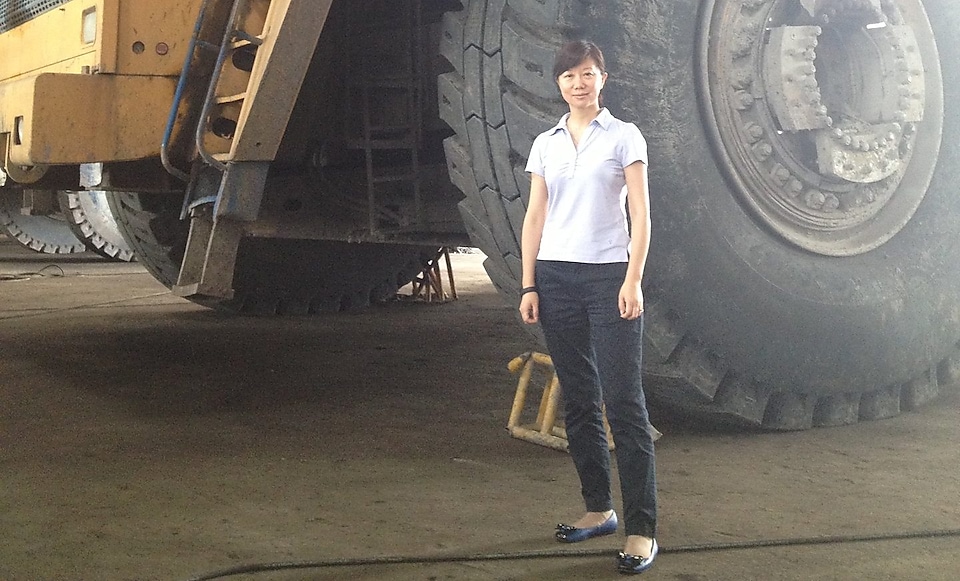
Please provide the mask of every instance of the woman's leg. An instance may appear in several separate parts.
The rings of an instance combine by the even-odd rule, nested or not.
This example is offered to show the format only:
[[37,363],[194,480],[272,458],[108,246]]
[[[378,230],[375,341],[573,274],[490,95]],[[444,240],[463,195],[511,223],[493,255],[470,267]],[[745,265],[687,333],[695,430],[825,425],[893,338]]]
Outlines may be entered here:
[[587,512],[604,512],[613,509],[611,490],[610,455],[602,418],[602,397],[599,378],[590,339],[590,327],[579,284],[581,265],[570,263],[537,262],[537,285],[540,290],[540,322],[561,387],[564,401],[566,430],[570,453],[581,482],[581,489]]
[[621,318],[616,299],[623,280],[625,266],[601,265],[610,272],[608,282],[597,281],[595,294],[591,294],[590,314],[592,339],[608,419],[614,437],[624,508],[625,531],[627,535],[639,535],[652,538],[656,535],[657,505],[654,443],[648,428],[649,419],[642,387],[642,351],[643,319],[628,321]]

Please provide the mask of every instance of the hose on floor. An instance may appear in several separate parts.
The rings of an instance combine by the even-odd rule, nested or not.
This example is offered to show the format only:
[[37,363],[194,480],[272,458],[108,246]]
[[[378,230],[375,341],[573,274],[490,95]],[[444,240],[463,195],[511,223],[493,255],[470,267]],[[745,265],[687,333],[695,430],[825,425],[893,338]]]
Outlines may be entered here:
[[[455,563],[494,561],[527,560],[550,558],[575,558],[615,556],[617,552],[609,549],[583,550],[570,550],[554,549],[550,550],[479,554],[422,556],[388,556],[368,558],[352,558],[311,561],[264,563],[242,565],[193,577],[188,581],[206,581],[247,574],[306,569],[370,566]],[[660,548],[659,554],[681,554],[765,548],[857,543],[941,538],[946,537],[960,537],[960,529],[928,530],[910,532],[807,537],[680,545]]]

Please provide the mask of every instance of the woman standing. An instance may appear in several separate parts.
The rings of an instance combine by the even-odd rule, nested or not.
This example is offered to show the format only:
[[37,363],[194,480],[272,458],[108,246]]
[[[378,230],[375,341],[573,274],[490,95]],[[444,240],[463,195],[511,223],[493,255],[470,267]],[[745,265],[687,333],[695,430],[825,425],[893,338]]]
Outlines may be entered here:
[[641,380],[643,302],[641,281],[650,240],[646,142],[636,125],[618,120],[601,105],[601,92],[607,78],[602,52],[592,42],[576,41],[565,44],[557,55],[553,73],[569,109],[556,126],[536,137],[526,169],[531,175],[531,191],[522,232],[522,284],[520,312],[525,323],[540,323],[563,391],[568,446],[580,479],[587,513],[571,525],[557,525],[556,538],[561,542],[576,542],[616,532],[618,525],[611,492],[610,455],[603,420],[604,405],[615,442],[623,503],[626,538],[625,548],[618,558],[618,570],[623,573],[641,573],[651,566],[659,550],[656,541],[656,494],[654,448]]

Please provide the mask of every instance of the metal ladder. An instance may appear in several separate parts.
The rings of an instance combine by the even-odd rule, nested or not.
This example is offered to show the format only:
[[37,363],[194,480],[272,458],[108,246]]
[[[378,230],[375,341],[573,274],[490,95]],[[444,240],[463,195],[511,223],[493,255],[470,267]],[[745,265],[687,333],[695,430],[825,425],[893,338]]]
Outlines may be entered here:
[[[182,216],[192,220],[185,255],[174,293],[183,296],[233,297],[232,281],[238,248],[247,224],[257,219],[270,164],[276,155],[289,118],[333,0],[203,0],[165,133],[161,157],[169,172],[188,183]],[[189,98],[201,93],[196,91],[198,78],[207,84],[197,115],[194,111],[193,149],[197,157],[189,173],[174,167],[169,154],[171,138],[182,107],[199,106]],[[204,49],[218,54],[209,71],[191,71],[192,64]],[[219,25],[223,32],[218,44],[210,41]]]
[[[347,69],[346,95],[347,147],[364,152],[369,231],[374,235],[422,229],[424,221],[420,164],[423,71],[421,5],[420,0],[396,0],[374,5],[373,14],[356,7],[349,20],[349,37],[354,46],[373,48],[350,53]],[[394,114],[394,118],[389,118],[387,112]]]

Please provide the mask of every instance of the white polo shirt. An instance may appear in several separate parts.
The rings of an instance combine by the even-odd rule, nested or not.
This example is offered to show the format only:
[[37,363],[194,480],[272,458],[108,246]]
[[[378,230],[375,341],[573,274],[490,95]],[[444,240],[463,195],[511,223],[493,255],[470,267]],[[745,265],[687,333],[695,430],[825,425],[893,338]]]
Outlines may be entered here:
[[629,237],[625,205],[627,193],[623,168],[637,161],[647,163],[647,143],[635,124],[620,121],[605,108],[590,124],[581,138],[579,146],[575,146],[566,126],[569,113],[563,116],[555,127],[539,135],[534,141],[525,171],[542,176],[546,182],[548,193],[546,217],[537,258],[543,260],[590,263],[628,262]]

